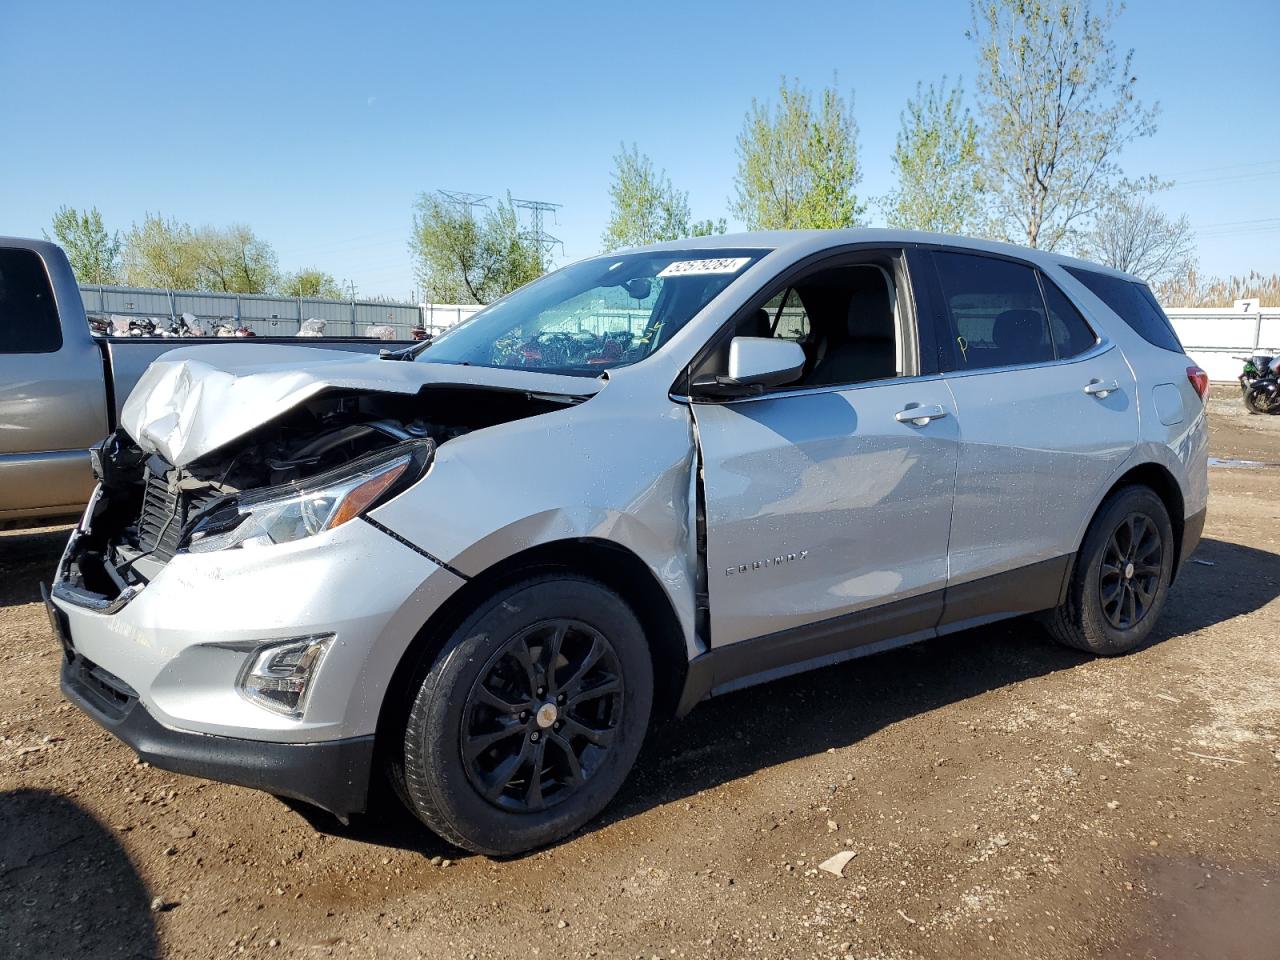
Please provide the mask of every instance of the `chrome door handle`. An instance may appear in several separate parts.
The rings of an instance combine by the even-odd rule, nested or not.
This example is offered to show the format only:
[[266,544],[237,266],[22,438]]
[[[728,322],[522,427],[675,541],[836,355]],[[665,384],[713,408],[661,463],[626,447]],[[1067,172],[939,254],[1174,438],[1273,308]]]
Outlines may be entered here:
[[895,414],[895,419],[901,423],[909,423],[916,426],[926,426],[930,421],[947,416],[947,411],[940,405],[934,404],[921,406],[911,406],[904,409]]
[[1084,388],[1084,392],[1089,395],[1102,399],[1111,393],[1118,391],[1119,387],[1117,382],[1113,380],[1105,383],[1095,379],[1090,381]]

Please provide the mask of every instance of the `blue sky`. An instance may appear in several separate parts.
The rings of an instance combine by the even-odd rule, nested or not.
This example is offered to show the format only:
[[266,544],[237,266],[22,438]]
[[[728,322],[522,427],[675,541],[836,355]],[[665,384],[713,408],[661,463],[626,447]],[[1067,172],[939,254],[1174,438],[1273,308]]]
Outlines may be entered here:
[[[595,253],[607,216],[610,161],[620,142],[635,142],[688,193],[696,217],[726,215],[735,167],[735,138],[752,97],[769,98],[784,73],[815,89],[833,79],[855,94],[867,196],[891,187],[890,157],[903,103],[919,82],[962,75],[972,91],[975,53],[964,37],[968,6],[959,0],[881,2],[415,3],[73,3],[51,2],[0,4],[0,233],[40,235],[57,205],[98,206],[111,226],[122,230],[149,210],[198,224],[246,222],[275,246],[285,269],[312,264],[355,282],[360,293],[407,296],[414,285],[407,244],[413,198],[437,187],[563,203],[552,230],[565,241],[561,261]],[[1280,3],[1133,0],[1118,22],[1117,43],[1135,49],[1140,94],[1162,107],[1157,135],[1127,148],[1121,160],[1132,174],[1153,173],[1179,182],[1158,200],[1170,213],[1187,213],[1198,232],[1203,272],[1280,271],[1280,81],[1273,57],[1280,38]]]

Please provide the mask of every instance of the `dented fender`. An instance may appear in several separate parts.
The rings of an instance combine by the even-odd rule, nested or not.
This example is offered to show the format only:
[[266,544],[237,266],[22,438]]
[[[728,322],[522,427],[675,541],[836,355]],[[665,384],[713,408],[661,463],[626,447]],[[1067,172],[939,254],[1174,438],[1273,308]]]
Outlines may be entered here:
[[531,547],[580,538],[604,540],[630,551],[647,565],[668,596],[680,622],[690,657],[700,652],[695,627],[697,556],[694,508],[695,449],[688,407],[664,397],[656,411],[653,401],[637,402],[616,382],[589,403],[551,414],[500,424],[459,437],[441,446],[427,475],[416,486],[371,512],[370,517],[470,578]]

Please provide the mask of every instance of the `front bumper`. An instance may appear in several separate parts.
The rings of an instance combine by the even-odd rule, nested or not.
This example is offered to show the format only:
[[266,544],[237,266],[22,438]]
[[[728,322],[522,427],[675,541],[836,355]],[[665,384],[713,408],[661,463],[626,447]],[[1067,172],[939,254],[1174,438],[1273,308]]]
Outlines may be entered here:
[[[464,581],[371,525],[358,519],[306,540],[277,546],[177,556],[121,605],[118,597],[106,608],[75,596],[76,583],[67,580],[65,558],[54,586],[53,603],[65,617],[73,652],[118,678],[135,692],[146,713],[165,728],[192,733],[275,743],[338,742],[375,733],[385,689],[407,648],[428,617]],[[263,645],[318,633],[335,637],[310,685],[303,717],[282,716],[252,703],[238,691],[238,677],[248,658]]]
[[324,742],[302,743],[276,743],[179,731],[163,726],[148,713],[129,686],[68,648],[62,667],[60,687],[65,697],[153,766],[182,774],[249,787],[307,802],[335,814],[342,822],[365,809],[373,763],[374,739],[372,735]]

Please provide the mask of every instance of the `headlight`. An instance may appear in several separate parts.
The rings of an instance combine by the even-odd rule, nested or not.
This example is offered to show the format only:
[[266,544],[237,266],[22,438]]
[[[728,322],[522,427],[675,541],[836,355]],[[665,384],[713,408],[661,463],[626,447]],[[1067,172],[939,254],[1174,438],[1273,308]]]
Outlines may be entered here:
[[277,713],[296,718],[302,716],[312,679],[333,638],[333,633],[293,639],[261,647],[249,657],[238,679],[238,687],[242,695],[252,703]]
[[291,542],[326,531],[357,517],[419,480],[431,461],[435,446],[431,440],[415,440],[352,462],[336,470],[305,480],[239,497],[198,522],[188,535],[186,548],[194,554],[239,547],[252,547]]

